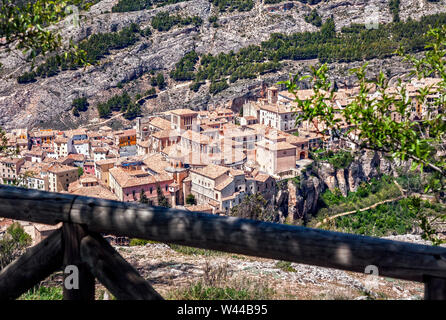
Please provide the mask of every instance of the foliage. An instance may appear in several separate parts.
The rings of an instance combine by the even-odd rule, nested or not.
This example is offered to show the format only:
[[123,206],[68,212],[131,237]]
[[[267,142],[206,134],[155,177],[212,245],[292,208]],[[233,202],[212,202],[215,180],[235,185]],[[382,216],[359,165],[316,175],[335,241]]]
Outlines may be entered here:
[[334,169],[343,169],[349,167],[353,161],[354,157],[351,152],[343,150],[336,152],[330,150],[320,152],[310,152],[311,156],[315,161],[320,162],[327,162],[332,165]]
[[79,116],[79,112],[84,112],[88,110],[88,106],[89,106],[87,98],[83,97],[81,98],[77,98],[73,100],[72,105],[73,108],[72,111],[75,116]]
[[84,169],[82,167],[78,167],[78,177],[81,177],[84,173]]
[[189,0],[119,0],[112,8],[112,12],[128,12],[133,11],[146,10],[151,9],[157,7],[162,7],[166,5],[173,4],[181,2],[188,1]]
[[211,3],[217,7],[218,7],[219,11],[221,12],[230,11],[228,12],[238,11],[242,12],[245,11],[249,11],[254,7],[254,3],[253,0],[210,0]]
[[336,214],[360,209],[368,207],[382,201],[399,197],[401,193],[398,187],[394,183],[392,178],[388,176],[382,176],[380,179],[372,178],[369,183],[363,183],[358,187],[356,192],[349,192],[345,198],[337,187],[334,191],[327,190],[322,193],[320,200],[322,201],[323,207],[318,212],[318,216],[330,216]]
[[199,89],[203,83],[204,82],[193,82],[190,86],[189,88],[191,88],[189,89],[195,92],[198,92]]
[[143,204],[148,204],[149,202],[149,200],[146,195],[143,189],[141,189],[140,193],[140,197],[139,202]]
[[139,104],[132,102],[131,98],[127,92],[120,95],[116,95],[111,98],[104,103],[100,103],[96,106],[100,117],[103,118],[109,117],[113,111],[118,111],[123,112],[126,119],[131,119],[136,117],[141,114],[141,109]]
[[229,86],[229,84],[225,81],[227,80],[222,80],[224,81],[212,82],[210,86],[209,91],[212,95],[214,95],[228,88]]
[[306,15],[305,18],[304,18],[307,23],[310,23],[317,27],[321,27],[322,25],[322,19],[318,13],[316,9],[313,9],[310,14]]
[[146,240],[142,239],[132,238],[129,243],[129,246],[144,246],[149,243],[151,243],[151,241],[150,240]]
[[401,187],[411,193],[414,192],[419,193],[423,193],[428,185],[428,179],[430,178],[431,174],[427,174],[424,176],[422,175],[418,172],[411,171],[407,172],[400,172],[402,171],[398,172],[397,182],[399,183]]
[[274,210],[271,205],[268,205],[268,203],[260,193],[255,193],[257,194],[246,195],[243,199],[241,203],[233,207],[230,212],[230,216],[235,216],[241,218],[266,221],[275,221],[276,217]]
[[[427,171],[431,172],[431,178],[425,192],[430,191],[435,193],[438,198],[443,198],[446,190],[446,125],[445,112],[446,104],[444,100],[446,88],[446,66],[444,58],[446,54],[446,25],[439,28],[431,28],[426,35],[428,42],[424,56],[419,59],[400,50],[397,51],[404,59],[412,64],[413,68],[411,75],[420,78],[436,76],[442,80],[434,86],[419,89],[415,96],[409,96],[402,79],[398,79],[397,94],[388,93],[389,81],[382,71],[376,79],[367,79],[366,74],[367,64],[351,71],[358,78],[359,86],[359,92],[349,104],[339,111],[343,121],[349,125],[349,129],[343,132],[339,118],[335,116],[334,106],[328,101],[334,96],[333,84],[328,80],[327,72],[328,68],[326,64],[316,67],[312,67],[311,75],[301,77],[297,75],[285,82],[290,92],[296,93],[298,82],[309,78],[315,94],[306,100],[301,100],[296,96],[297,109],[299,113],[297,121],[315,121],[331,129],[338,139],[347,141],[357,145],[361,149],[369,149],[382,152],[387,156],[405,161],[409,160],[412,164],[412,170]],[[425,113],[419,115],[413,111],[413,103],[424,106]],[[379,93],[379,97],[369,95],[372,87]],[[394,26],[403,26],[403,23],[398,23]],[[427,100],[427,96],[432,97],[432,101]],[[439,14],[437,18],[442,19]]]
[[[340,217],[335,219],[336,230],[344,232],[356,233],[364,235],[379,236],[385,236],[393,234],[404,234],[411,232],[419,219],[420,214],[413,204],[420,200],[409,198],[397,202],[380,205],[373,209],[346,216]],[[423,210],[435,211],[439,212],[445,208],[438,205],[436,206],[426,201],[421,204]]]
[[400,20],[399,14],[400,6],[400,0],[390,0],[389,3],[389,7],[393,17],[393,22],[399,22]]
[[62,300],[63,298],[63,292],[61,287],[60,286],[56,287],[38,286],[29,290],[20,297],[19,296],[19,300]]
[[135,118],[141,116],[141,108],[139,104],[135,103],[130,103],[125,110],[124,114],[124,118],[130,120]]
[[145,93],[146,96],[152,96],[156,94],[156,89],[152,87],[153,88],[148,89]]
[[195,68],[195,64],[197,63],[199,59],[198,54],[194,51],[192,51],[188,53],[175,65],[175,69],[170,73],[170,77],[177,81],[183,81],[196,79],[195,78],[194,72]]
[[214,28],[218,28],[219,26],[218,21],[217,23],[218,17],[215,15],[211,16],[210,16],[208,20],[209,22],[210,23],[211,23]]
[[2,153],[2,154],[6,151],[8,142],[8,140],[6,136],[6,132],[0,127],[0,153]]
[[161,189],[160,185],[158,185],[157,188],[157,192],[158,206],[163,207],[171,208],[167,198],[164,195]]
[[25,232],[23,228],[18,222],[15,222],[9,226],[3,236],[0,240],[0,269],[2,269],[15,259],[25,248],[31,244],[31,237]]
[[281,271],[290,272],[296,272],[296,269],[293,268],[291,264],[291,262],[287,261],[278,261],[275,266],[276,266],[276,268],[283,270]]
[[195,196],[193,194],[189,194],[186,198],[186,204],[192,205],[196,205],[197,201],[196,203],[196,199]]
[[151,77],[150,81],[152,86],[158,86],[158,87],[161,91],[166,85],[165,79],[163,73],[159,73],[155,76]]
[[152,18],[151,25],[154,29],[156,29],[161,32],[162,31],[168,31],[173,27],[177,25],[183,25],[181,26],[190,25],[199,26],[202,24],[202,20],[199,16],[187,17],[183,17],[179,15],[171,15],[167,12],[159,12],[156,16]]
[[48,30],[48,26],[56,23],[66,16],[66,10],[69,2],[61,0],[55,0],[51,1],[43,0],[26,1],[20,2],[12,0],[1,0],[0,11],[0,48],[4,48],[9,49],[10,44],[16,44],[16,48],[22,51],[31,58],[35,57],[40,53],[44,54],[48,52],[54,51],[62,46],[62,38],[57,32]]
[[104,57],[110,54],[110,50],[115,50],[122,49],[134,44],[138,41],[140,31],[139,26],[134,23],[129,26],[124,28],[118,32],[94,34],[87,39],[80,42],[78,46],[80,51],[84,52],[83,62],[78,59],[78,53],[74,50],[57,55],[48,58],[34,70],[24,73],[17,78],[18,83],[25,83],[35,81],[37,77],[43,78],[55,76],[61,71],[78,69],[84,65],[84,62],[88,64],[94,64]]

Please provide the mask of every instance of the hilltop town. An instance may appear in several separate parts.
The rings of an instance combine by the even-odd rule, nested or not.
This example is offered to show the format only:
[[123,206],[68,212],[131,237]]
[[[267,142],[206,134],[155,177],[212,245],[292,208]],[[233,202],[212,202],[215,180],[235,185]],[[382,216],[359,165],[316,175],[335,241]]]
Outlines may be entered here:
[[[249,194],[261,194],[267,202],[274,203],[278,181],[297,176],[300,170],[311,164],[310,152],[320,149],[341,150],[355,150],[354,133],[351,142],[339,140],[336,135],[321,124],[305,122],[296,123],[296,103],[293,95],[276,87],[263,87],[257,100],[247,101],[238,114],[226,107],[218,107],[211,110],[195,111],[187,109],[176,109],[150,116],[137,118],[133,128],[115,131],[105,125],[96,130],[79,129],[66,131],[14,129],[6,133],[9,151],[0,158],[0,183],[45,191],[66,193],[129,202],[141,202],[151,206],[165,206],[215,214],[226,215]],[[351,101],[359,88],[337,90],[331,102],[338,112]],[[417,90],[428,86],[434,88],[439,79],[429,78],[406,83],[406,88],[409,97],[417,94]],[[418,105],[414,98],[410,117],[415,121],[424,117],[430,101],[436,97],[428,96],[426,106]],[[299,90],[296,95],[303,100],[312,96],[313,90]],[[369,96],[379,98],[379,92],[372,89]],[[341,130],[348,130],[348,124],[342,122]],[[389,93],[397,92],[395,88],[388,88]]]

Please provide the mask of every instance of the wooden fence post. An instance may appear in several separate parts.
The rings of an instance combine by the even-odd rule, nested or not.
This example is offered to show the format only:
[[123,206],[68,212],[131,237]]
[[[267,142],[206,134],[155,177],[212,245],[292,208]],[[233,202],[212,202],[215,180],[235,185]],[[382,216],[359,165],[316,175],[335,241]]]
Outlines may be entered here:
[[426,279],[425,284],[425,288],[424,299],[427,300],[446,300],[446,279],[444,278],[438,278],[430,277]]
[[[64,273],[63,294],[64,300],[95,300],[95,279],[87,265],[81,260],[80,253],[80,243],[83,237],[87,236],[87,233],[84,227],[78,224],[64,223],[62,228],[63,232],[64,248],[63,269]],[[70,282],[71,279],[66,279],[72,274],[66,274],[65,271],[67,266],[73,266],[77,267],[78,273],[78,288],[68,288],[66,282]]]
[[82,239],[80,250],[82,260],[86,262],[90,267],[92,272],[101,283],[119,300],[163,300],[162,296],[154,290],[150,283],[140,276],[136,269],[129,264],[104,238],[98,234],[90,234]]
[[31,248],[27,249],[25,253],[6,267],[0,271],[0,300],[11,299],[17,299],[22,294],[43,280],[54,272],[58,271],[62,266],[63,257],[62,236],[62,231],[59,229],[50,234],[49,236]]

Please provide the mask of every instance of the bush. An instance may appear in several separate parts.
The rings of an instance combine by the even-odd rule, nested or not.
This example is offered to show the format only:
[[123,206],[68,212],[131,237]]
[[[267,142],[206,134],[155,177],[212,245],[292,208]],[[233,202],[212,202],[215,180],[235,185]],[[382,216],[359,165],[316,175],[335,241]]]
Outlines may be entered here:
[[131,99],[127,92],[120,95],[116,95],[111,98],[104,103],[99,103],[97,106],[98,113],[101,118],[109,117],[113,111],[119,111],[123,112],[125,117],[129,119],[136,116],[140,115],[141,110],[139,105],[132,103]]
[[158,86],[158,87],[160,90],[164,88],[166,85],[164,75],[161,73],[159,73],[155,76],[151,77],[150,81],[152,86]]
[[196,200],[194,195],[193,194],[189,194],[186,198],[186,204],[192,205],[196,205]]
[[194,71],[195,69],[195,65],[198,61],[199,59],[198,54],[194,51],[192,51],[188,53],[175,65],[175,69],[170,73],[170,77],[177,81],[184,81],[191,80],[195,79]]
[[72,104],[73,110],[72,108],[73,115],[78,116],[80,115],[79,112],[84,112],[88,110],[89,102],[88,104],[87,98],[83,97],[81,98],[77,98],[73,100]]
[[7,266],[10,263],[18,256],[19,256],[24,249],[31,244],[32,240],[30,236],[25,232],[23,228],[18,222],[15,222],[9,226],[3,236],[0,240],[0,270]]
[[224,81],[215,82],[211,83],[209,91],[212,95],[214,95],[228,88],[229,86],[225,79]]
[[198,92],[199,89],[203,83],[201,82],[193,82],[195,83],[191,84],[189,88],[191,88],[189,89],[195,92]]
[[179,15],[171,15],[167,12],[159,12],[156,16],[152,18],[151,25],[154,29],[156,29],[161,32],[164,31],[169,31],[173,27],[177,25],[184,25],[182,26],[189,25],[199,26],[202,24],[202,20],[199,16],[188,17],[184,17],[184,18]]
[[152,88],[146,91],[145,94],[147,96],[151,96],[156,94],[156,89],[152,87]]
[[281,271],[290,272],[296,272],[296,270],[291,266],[291,262],[287,261],[278,261],[275,266],[276,266],[276,268],[283,270]]
[[161,7],[167,5],[187,1],[189,0],[137,0],[139,1],[133,0],[119,0],[117,4],[112,7],[112,12],[128,12],[133,11],[146,10],[151,9],[155,7]]
[[254,6],[253,0],[210,0],[212,4],[219,8],[219,11],[222,12],[228,11],[230,12],[235,11],[239,11],[241,12],[246,11],[250,11]]
[[305,18],[304,18],[307,23],[310,23],[316,26],[317,27],[321,27],[322,25],[322,20],[318,13],[314,8],[309,15],[305,16]]

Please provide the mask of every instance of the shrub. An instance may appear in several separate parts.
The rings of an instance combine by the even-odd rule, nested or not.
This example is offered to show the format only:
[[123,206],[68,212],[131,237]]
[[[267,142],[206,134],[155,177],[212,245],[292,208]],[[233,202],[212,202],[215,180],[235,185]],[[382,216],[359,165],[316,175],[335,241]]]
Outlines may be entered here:
[[161,32],[170,30],[173,27],[177,25],[191,25],[198,26],[202,24],[202,20],[199,16],[188,17],[184,17],[184,18],[179,15],[171,15],[167,12],[159,12],[156,16],[152,18],[151,25],[154,29],[156,29]]
[[214,95],[228,88],[229,86],[225,79],[224,81],[215,82],[211,83],[209,91],[212,95]]
[[87,98],[83,97],[79,98],[77,98],[72,101],[72,105],[73,109],[72,108],[73,116],[74,114],[77,118],[80,115],[79,112],[84,112],[88,110],[89,102],[88,104]]
[[3,236],[0,240],[0,270],[5,267],[17,257],[25,248],[31,244],[32,240],[30,236],[25,232],[23,228],[18,222],[15,222],[9,226]]
[[309,14],[304,18],[307,23],[310,23],[317,27],[321,27],[322,25],[322,20],[318,13],[315,9],[313,9],[310,14]]
[[281,271],[290,272],[296,272],[296,270],[291,266],[291,262],[285,261],[278,261],[275,266],[276,266],[276,268],[283,270]]
[[193,194],[189,194],[186,198],[186,204],[193,205],[197,204],[196,203],[196,200],[194,195]]

